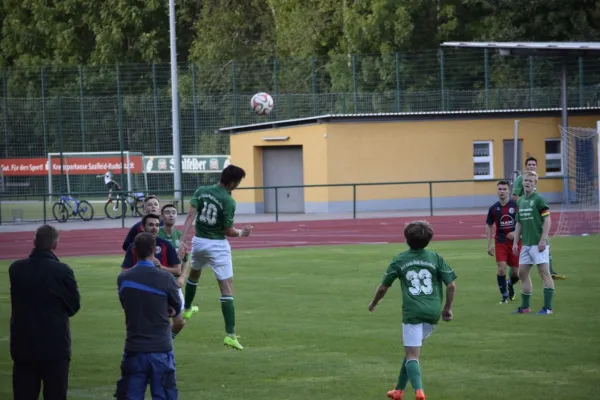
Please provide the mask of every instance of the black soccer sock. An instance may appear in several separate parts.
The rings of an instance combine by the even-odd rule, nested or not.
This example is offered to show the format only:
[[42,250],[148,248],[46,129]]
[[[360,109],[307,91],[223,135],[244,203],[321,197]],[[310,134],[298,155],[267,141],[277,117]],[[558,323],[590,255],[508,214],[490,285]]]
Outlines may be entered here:
[[504,275],[497,275],[497,280],[499,289],[503,297],[508,297],[507,289],[507,285],[506,276]]
[[510,278],[511,285],[512,285],[516,284],[519,280],[518,274],[513,274]]
[[186,282],[186,284],[184,296],[184,308],[187,310],[191,308],[193,300],[195,296],[197,287],[198,285],[198,281],[193,281],[188,278]]

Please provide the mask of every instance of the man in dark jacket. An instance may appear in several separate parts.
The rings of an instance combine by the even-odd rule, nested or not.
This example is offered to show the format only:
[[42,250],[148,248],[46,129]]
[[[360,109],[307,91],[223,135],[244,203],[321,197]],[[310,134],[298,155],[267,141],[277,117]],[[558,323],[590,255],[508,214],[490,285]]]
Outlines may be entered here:
[[12,312],[10,326],[10,349],[13,362],[13,400],[37,400],[43,383],[43,399],[48,400],[63,400],[67,398],[69,367],[71,355],[71,343],[69,318],[75,315],[80,307],[80,297],[76,281],[72,269],[67,265],[59,261],[54,252],[57,248],[59,236],[57,230],[49,225],[42,225],[36,232],[33,250],[28,258],[16,261],[9,267],[10,287]]
[[149,383],[153,400],[177,400],[176,372],[172,338],[172,329],[169,318],[173,316],[174,324],[183,327],[183,320],[180,313],[182,306],[176,281],[171,273],[156,267],[153,261],[157,246],[154,236],[146,231],[135,235],[132,249],[137,259],[136,265],[122,272],[117,279],[119,298],[125,313],[126,329],[125,347],[121,367],[121,377],[118,381],[115,396],[117,400],[143,400]]

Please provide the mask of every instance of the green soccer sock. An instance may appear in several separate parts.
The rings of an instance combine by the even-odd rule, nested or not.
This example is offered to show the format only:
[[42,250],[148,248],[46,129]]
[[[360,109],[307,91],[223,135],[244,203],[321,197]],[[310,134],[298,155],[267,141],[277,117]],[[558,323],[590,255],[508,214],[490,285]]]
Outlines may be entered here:
[[234,300],[233,296],[222,296],[220,299],[221,303],[222,313],[224,318],[226,334],[230,335],[235,335],[235,315]]
[[547,310],[552,310],[552,304],[554,292],[554,288],[544,288],[544,308],[549,309]]
[[522,292],[521,294],[521,298],[522,302],[521,305],[521,309],[526,309],[530,307],[530,302],[532,294],[531,293],[527,294],[526,294]]
[[402,362],[402,364],[398,380],[398,382],[395,389],[404,391],[407,385],[408,381],[408,375],[406,367],[406,358],[404,358]]
[[420,366],[418,360],[411,359],[407,360],[405,364],[408,377],[414,390],[416,391],[423,388],[422,382],[421,371]]
[[193,281],[189,279],[187,279],[185,288],[184,299],[184,308],[186,309],[190,309],[196,293],[198,282],[199,281]]
[[549,270],[551,275],[555,275],[556,274],[554,270],[553,269],[552,256],[553,255],[549,254]]

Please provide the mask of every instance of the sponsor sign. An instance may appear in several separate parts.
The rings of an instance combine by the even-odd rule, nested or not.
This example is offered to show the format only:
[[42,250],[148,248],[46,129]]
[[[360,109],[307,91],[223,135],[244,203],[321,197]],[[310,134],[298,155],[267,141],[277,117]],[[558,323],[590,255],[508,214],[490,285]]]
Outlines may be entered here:
[[[52,175],[61,175],[61,162],[59,157],[52,157],[50,166],[47,158],[39,158],[26,158],[0,159],[0,163],[4,176],[33,176],[48,175],[50,167],[52,170]],[[97,157],[72,157],[63,157],[62,172],[71,175],[104,174],[110,169],[114,174],[118,174],[122,170],[121,161],[121,156]],[[129,164],[127,164],[127,157],[124,157],[125,165],[125,171],[129,170],[133,173],[142,173],[142,156],[129,156]]]
[[[211,173],[220,172],[230,164],[230,156],[226,155],[183,155],[181,161],[182,173]],[[174,159],[172,155],[167,156],[143,156],[143,164],[144,172],[149,173],[174,173]]]

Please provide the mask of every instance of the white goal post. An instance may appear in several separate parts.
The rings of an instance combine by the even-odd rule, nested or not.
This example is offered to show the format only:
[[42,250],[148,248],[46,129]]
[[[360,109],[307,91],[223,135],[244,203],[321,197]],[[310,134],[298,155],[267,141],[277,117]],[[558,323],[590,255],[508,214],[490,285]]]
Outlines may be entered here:
[[600,233],[600,121],[598,121],[595,128],[578,127],[574,126],[560,127],[561,137],[562,168],[563,182],[563,198],[561,204],[556,236],[586,235]]
[[[49,201],[52,201],[53,186],[52,177],[60,173],[60,160],[57,166],[55,159],[62,157],[62,170],[66,178],[67,193],[71,193],[71,187],[70,174],[87,175],[102,175],[110,169],[116,177],[120,175],[122,170],[120,158],[122,153],[124,162],[124,170],[127,181],[127,189],[133,190],[133,174],[135,174],[135,169],[132,173],[130,166],[133,160],[139,159],[139,173],[144,175],[144,190],[147,191],[148,184],[146,172],[142,164],[143,155],[141,152],[123,151],[124,152],[117,151],[115,152],[76,152],[48,153],[47,157],[48,185]],[[115,163],[111,164],[114,158]],[[89,160],[94,158],[94,162]]]

